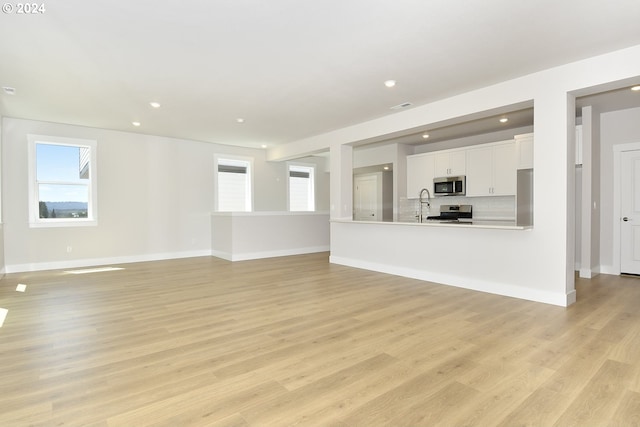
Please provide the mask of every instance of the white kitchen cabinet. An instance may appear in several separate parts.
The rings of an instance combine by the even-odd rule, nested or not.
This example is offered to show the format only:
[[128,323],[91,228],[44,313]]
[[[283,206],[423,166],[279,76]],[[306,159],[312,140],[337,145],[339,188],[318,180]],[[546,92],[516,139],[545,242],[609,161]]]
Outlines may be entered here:
[[419,154],[415,155],[407,156],[407,198],[414,199],[419,197],[419,193],[423,188],[427,188],[432,195],[433,191],[433,180],[435,176],[435,154]]
[[435,177],[460,176],[465,175],[466,171],[466,154],[465,150],[447,150],[449,151],[437,152],[435,155]]
[[516,191],[516,143],[513,140],[484,146],[467,150],[466,167],[466,195],[471,197],[476,196],[492,196],[515,195]]
[[533,148],[534,150],[533,141],[533,133],[529,133],[527,134],[515,135],[514,137],[516,145],[517,159],[517,169],[533,169]]

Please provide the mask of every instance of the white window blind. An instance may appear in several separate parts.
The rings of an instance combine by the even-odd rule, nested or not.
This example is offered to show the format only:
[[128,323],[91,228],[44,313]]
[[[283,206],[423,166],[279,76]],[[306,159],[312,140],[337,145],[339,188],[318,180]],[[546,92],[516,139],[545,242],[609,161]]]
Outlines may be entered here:
[[217,193],[218,211],[251,211],[251,165],[249,161],[230,159],[225,159],[219,158],[217,166]]
[[310,166],[289,165],[289,211],[315,211],[314,181],[314,168]]

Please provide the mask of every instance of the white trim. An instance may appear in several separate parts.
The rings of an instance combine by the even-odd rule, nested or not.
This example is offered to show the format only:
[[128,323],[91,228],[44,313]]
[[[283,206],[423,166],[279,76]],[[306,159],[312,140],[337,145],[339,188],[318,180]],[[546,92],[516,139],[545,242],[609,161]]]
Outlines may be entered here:
[[[316,207],[316,173],[317,165],[312,163],[308,163],[292,161],[286,161],[286,183],[287,205],[287,212],[314,212]],[[291,211],[290,203],[291,199],[290,188],[290,170],[292,166],[295,167],[302,167],[311,169],[309,186],[311,187],[311,197],[312,209],[308,211]]]
[[[621,275],[621,250],[620,221],[621,213],[620,209],[621,199],[621,160],[622,152],[640,150],[640,142],[635,143],[630,143],[615,145],[613,147],[613,219],[613,236],[612,267],[609,274]],[[603,272],[604,270],[601,266]]]
[[601,274],[616,275],[620,275],[619,267],[617,273],[616,270],[613,266],[605,265],[601,265],[599,268],[599,273]]
[[436,274],[420,270],[412,269],[342,257],[330,256],[329,261],[332,263],[384,273],[426,281],[444,285],[451,286],[494,294],[550,304],[565,307],[576,301],[576,294],[575,289],[568,293],[564,294],[533,290],[507,284],[491,282],[446,274]]
[[140,262],[155,261],[196,257],[211,256],[211,250],[202,250],[198,251],[190,251],[180,252],[160,253],[144,255],[124,256],[119,257],[80,259],[74,260],[36,263],[8,265],[5,268],[7,273],[14,273],[77,268],[117,264],[122,264]]
[[326,246],[319,246],[272,251],[252,252],[238,254],[234,254],[224,251],[212,251],[212,256],[224,259],[230,261],[241,261],[288,256],[299,255],[322,252],[327,252],[330,250],[330,246]]
[[214,187],[213,204],[212,211],[219,212],[218,209],[218,163],[220,159],[236,160],[250,163],[247,173],[249,180],[248,180],[250,188],[249,191],[249,196],[250,206],[247,212],[253,211],[255,203],[254,202],[254,187],[255,189],[254,180],[254,158],[249,156],[241,156],[228,154],[214,153],[214,182],[213,180]]
[[579,277],[582,278],[590,279],[595,276],[595,275],[591,269],[585,268],[580,268],[578,269],[579,273]]
[[[45,135],[27,134],[28,148],[28,171],[29,177],[28,188],[29,204],[28,208],[29,214],[29,227],[33,228],[97,226],[98,222],[97,171],[97,140],[89,139],[73,138]],[[37,179],[36,174],[37,170],[36,159],[36,144],[42,144],[81,147],[88,147],[90,152],[90,164],[88,192],[88,218],[68,219],[39,219]]]

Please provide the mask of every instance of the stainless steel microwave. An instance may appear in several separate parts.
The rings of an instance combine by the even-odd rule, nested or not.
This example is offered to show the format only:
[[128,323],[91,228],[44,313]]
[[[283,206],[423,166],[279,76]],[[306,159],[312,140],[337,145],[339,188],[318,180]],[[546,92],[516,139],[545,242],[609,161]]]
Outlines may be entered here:
[[439,196],[465,195],[466,187],[466,176],[457,176],[455,177],[446,177],[434,178],[434,195]]

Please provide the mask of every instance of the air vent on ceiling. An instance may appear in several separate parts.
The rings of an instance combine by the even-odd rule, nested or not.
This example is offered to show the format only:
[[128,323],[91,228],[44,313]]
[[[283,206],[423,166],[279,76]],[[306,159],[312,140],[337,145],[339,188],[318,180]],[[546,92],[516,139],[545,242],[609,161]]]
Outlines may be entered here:
[[14,95],[15,93],[15,88],[11,87],[2,87],[3,91],[8,95]]
[[392,107],[389,109],[396,110],[406,108],[412,105],[412,103],[408,102],[406,102]]

